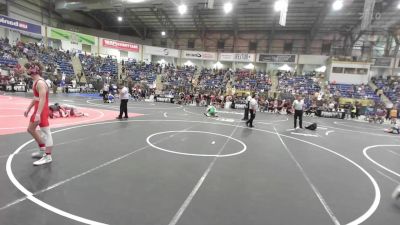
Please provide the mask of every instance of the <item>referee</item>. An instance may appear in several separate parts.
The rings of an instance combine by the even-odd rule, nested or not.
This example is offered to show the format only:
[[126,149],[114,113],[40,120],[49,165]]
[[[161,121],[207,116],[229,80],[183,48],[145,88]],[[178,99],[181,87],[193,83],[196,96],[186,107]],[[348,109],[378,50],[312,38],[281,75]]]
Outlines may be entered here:
[[250,102],[252,98],[250,94],[249,93],[246,99],[246,102],[244,114],[244,118],[241,120],[248,121],[249,119],[249,114]]
[[304,100],[303,100],[301,95],[297,95],[297,97],[295,101],[293,103],[293,105],[292,105],[295,111],[294,116],[294,127],[296,130],[297,126],[297,118],[299,118],[299,126],[301,129],[303,128],[302,125],[303,109],[304,105]]
[[128,88],[123,85],[121,85],[120,88],[120,113],[117,119],[122,119],[122,115],[125,114],[125,119],[128,119],[127,105],[129,98],[129,93]]
[[249,102],[249,106],[250,118],[246,123],[246,125],[250,127],[254,127],[253,124],[253,122],[256,116],[256,112],[258,107],[257,98],[256,100],[256,96],[257,95],[253,94],[251,100]]

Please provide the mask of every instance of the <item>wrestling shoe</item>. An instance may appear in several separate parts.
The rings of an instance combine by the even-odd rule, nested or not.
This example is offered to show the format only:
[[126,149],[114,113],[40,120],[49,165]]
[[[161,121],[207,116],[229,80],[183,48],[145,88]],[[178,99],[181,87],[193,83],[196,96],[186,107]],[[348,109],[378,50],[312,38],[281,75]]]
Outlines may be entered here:
[[51,155],[45,155],[39,160],[34,162],[33,165],[37,166],[42,165],[49,163],[53,162],[52,161],[52,159]]
[[38,159],[42,158],[45,154],[46,153],[42,150],[41,150],[34,152],[31,154],[32,158],[37,158]]

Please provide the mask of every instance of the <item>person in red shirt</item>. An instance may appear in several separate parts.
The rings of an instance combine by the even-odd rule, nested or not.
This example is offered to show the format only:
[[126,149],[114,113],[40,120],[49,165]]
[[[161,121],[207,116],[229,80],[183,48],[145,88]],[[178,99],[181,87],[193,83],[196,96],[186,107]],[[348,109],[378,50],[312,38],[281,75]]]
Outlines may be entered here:
[[[25,117],[28,117],[30,111],[34,107],[34,111],[30,119],[30,121],[27,130],[32,136],[38,144],[39,148],[39,151],[33,153],[32,156],[34,158],[41,158],[33,163],[36,167],[37,166],[45,164],[52,162],[51,152],[52,152],[53,143],[52,136],[49,125],[49,107],[48,102],[49,89],[45,81],[41,76],[41,65],[38,63],[30,63],[25,65],[27,70],[27,74],[31,76],[33,80],[33,88],[34,97],[24,114]],[[35,130],[38,125],[40,127],[40,131]]]

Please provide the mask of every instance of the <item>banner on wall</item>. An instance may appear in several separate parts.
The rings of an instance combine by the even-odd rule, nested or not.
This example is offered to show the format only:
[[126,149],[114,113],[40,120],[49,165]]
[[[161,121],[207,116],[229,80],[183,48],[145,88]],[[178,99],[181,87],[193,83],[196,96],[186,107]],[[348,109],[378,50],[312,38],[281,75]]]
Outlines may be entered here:
[[125,42],[113,40],[106,39],[102,39],[102,46],[108,48],[119,49],[119,50],[135,52],[139,52],[139,46],[138,44]]
[[175,49],[165,48],[156,47],[150,46],[143,46],[144,49],[143,50],[144,54],[147,54],[161,56],[166,56],[178,58],[179,56],[179,51]]
[[90,45],[95,45],[95,39],[97,39],[93,36],[75,32],[64,30],[56,28],[48,27],[48,37],[54,39],[62,40],[71,41],[71,43],[80,43]]
[[392,58],[373,58],[373,65],[371,66],[378,67],[391,67],[392,63]]
[[296,63],[296,55],[290,54],[259,54],[258,57],[258,62],[267,63]]
[[183,58],[192,59],[208,60],[212,60],[217,61],[217,53],[213,52],[209,52],[193,51],[183,51],[182,56]]
[[255,54],[243,53],[220,53],[219,56],[219,61],[226,61],[243,62],[254,62],[256,57],[256,55]]
[[0,15],[0,26],[17,30],[22,31],[28,32],[41,35],[41,26],[23,21],[14,19],[3,15]]

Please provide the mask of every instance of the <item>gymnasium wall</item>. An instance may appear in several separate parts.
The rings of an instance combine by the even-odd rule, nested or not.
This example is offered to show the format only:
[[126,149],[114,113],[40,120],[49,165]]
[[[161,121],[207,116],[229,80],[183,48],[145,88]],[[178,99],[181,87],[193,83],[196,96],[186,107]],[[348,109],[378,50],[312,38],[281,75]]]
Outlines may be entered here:
[[[318,55],[343,55],[343,37],[336,33],[317,33],[309,45],[309,49],[307,52],[307,40],[308,32],[287,32],[277,31],[272,35],[270,31],[239,31],[235,39],[232,31],[218,32],[208,30],[203,40],[199,36],[198,32],[193,31],[189,32],[179,32],[173,37],[162,38],[158,31],[152,31],[149,39],[143,40],[134,35],[120,35],[116,33],[85,27],[67,24],[62,19],[58,13],[50,12],[45,3],[33,3],[23,0],[8,0],[8,15],[14,18],[37,24],[42,24],[91,35],[96,36],[141,44],[173,48],[178,49],[188,49],[188,41],[191,40],[195,42],[194,50],[218,52],[275,53],[309,54]],[[367,58],[380,56],[381,52],[376,48],[381,40],[382,44],[386,40],[378,35],[373,36],[379,36],[372,40],[369,36],[360,41],[364,47],[363,51],[358,48],[353,49],[352,55],[362,58]],[[93,27],[100,27],[91,19],[82,17],[82,21],[86,22]],[[322,44],[331,43],[331,51],[322,51]],[[249,46],[250,42],[257,42],[257,50],[253,51],[249,50]],[[219,40],[223,40],[225,45],[221,50],[216,47]],[[292,43],[292,48],[288,51],[284,50],[285,43]],[[68,16],[72,17],[79,16],[72,12],[64,16],[68,21]],[[0,0],[0,3],[6,4],[6,0]],[[374,45],[369,44],[370,39]],[[267,45],[270,41],[270,46]]]
[[[188,41],[194,41],[195,45],[193,50],[197,50],[215,52],[231,52],[254,53],[263,53],[268,52],[268,39],[271,34],[267,32],[264,33],[260,32],[253,32],[239,33],[237,39],[235,40],[232,32],[210,32],[212,31],[206,33],[204,40],[202,40],[196,32],[180,32],[173,37],[168,37],[164,38],[158,35],[152,38],[152,45],[157,46],[161,46],[163,41],[167,42],[165,47],[181,49],[188,49]],[[306,50],[306,41],[307,37],[306,33],[280,33],[275,33],[271,42],[270,53],[284,53],[303,54]],[[314,54],[319,55],[323,54],[322,49],[322,43],[335,43],[342,38],[338,36],[330,34],[318,34],[311,43],[309,54]],[[257,50],[255,51],[250,50],[250,42],[257,42]],[[284,47],[286,43],[292,43],[292,51],[285,51]],[[219,40],[224,40],[224,49],[218,49],[217,45]]]
[[[36,24],[50,24],[49,17],[49,13],[45,10],[39,5],[34,4],[27,1],[21,0],[15,0],[11,1],[8,1],[8,16],[17,19],[25,21]],[[54,16],[54,24],[58,22],[59,18],[59,17],[55,15],[51,15]]]

